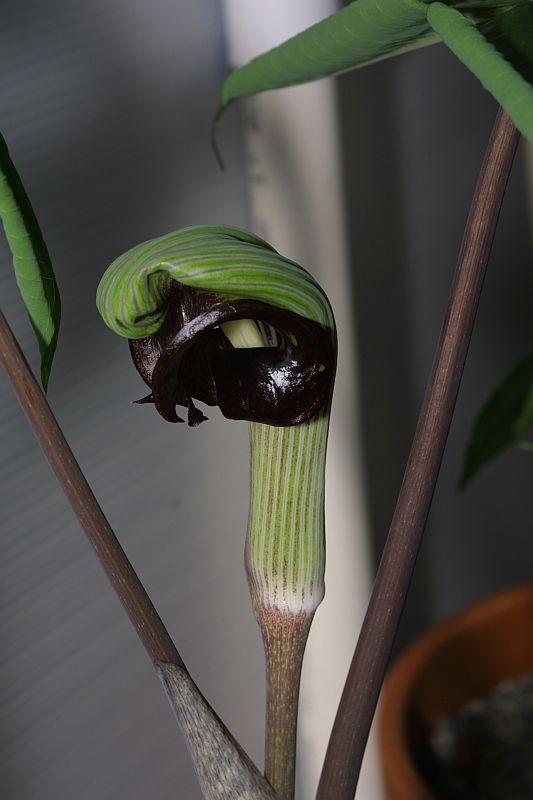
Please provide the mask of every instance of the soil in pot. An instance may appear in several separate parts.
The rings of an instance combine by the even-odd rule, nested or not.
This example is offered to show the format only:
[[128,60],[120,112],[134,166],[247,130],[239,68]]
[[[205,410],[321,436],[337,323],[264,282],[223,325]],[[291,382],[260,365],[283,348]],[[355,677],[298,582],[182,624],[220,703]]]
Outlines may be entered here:
[[504,681],[486,697],[472,700],[456,713],[442,716],[437,720],[431,733],[424,763],[420,765],[437,797],[443,800],[531,800],[533,796],[533,673],[521,677]]
[[[533,800],[533,791],[529,769],[533,769],[533,589],[532,584],[508,589],[484,599],[424,634],[401,655],[390,671],[385,684],[381,710],[380,739],[387,800]],[[487,731],[487,721],[495,717],[497,724]],[[482,747],[484,740],[488,740],[488,747]],[[448,769],[453,764],[453,777]],[[503,735],[496,732],[503,728]]]

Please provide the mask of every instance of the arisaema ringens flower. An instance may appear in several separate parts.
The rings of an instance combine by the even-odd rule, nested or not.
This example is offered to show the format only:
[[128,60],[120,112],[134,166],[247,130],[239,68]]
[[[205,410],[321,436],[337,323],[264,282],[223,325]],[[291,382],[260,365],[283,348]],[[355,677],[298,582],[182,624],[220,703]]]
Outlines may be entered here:
[[116,333],[129,339],[133,362],[150,391],[140,402],[153,404],[164,420],[198,425],[207,419],[196,403],[219,407],[226,418],[249,421],[251,449],[251,500],[246,545],[246,566],[254,610],[263,634],[267,665],[267,719],[266,774],[281,799],[293,796],[296,720],[301,663],[311,621],[324,593],[324,476],[330,405],[336,362],[336,341],[333,314],[324,292],[303,268],[280,255],[266,242],[237,228],[199,226],[188,228],[138,245],[114,261],[104,274],[97,292],[97,304],[104,321]]

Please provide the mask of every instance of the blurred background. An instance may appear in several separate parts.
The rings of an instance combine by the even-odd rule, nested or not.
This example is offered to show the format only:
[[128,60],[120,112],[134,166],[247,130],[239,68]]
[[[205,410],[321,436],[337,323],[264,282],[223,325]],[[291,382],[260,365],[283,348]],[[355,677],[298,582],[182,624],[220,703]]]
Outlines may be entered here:
[[[262,761],[264,699],[262,644],[250,611],[242,561],[248,497],[248,449],[246,425],[224,421],[214,409],[200,429],[170,428],[151,409],[131,405],[144,391],[123,342],[107,330],[96,313],[94,294],[102,271],[117,255],[142,240],[191,224],[224,223],[252,228],[312,271],[331,295],[340,333],[340,353],[328,472],[328,595],[317,615],[303,674],[298,798],[312,797],[329,728],[393,509],[439,331],[469,203],[496,106],[471,75],[440,45],[328,81],[265,95],[228,111],[218,133],[227,168],[220,173],[209,147],[209,131],[220,85],[229,68],[336,9],[329,0],[260,3],[243,0],[95,0],[91,2],[5,0],[0,4],[0,126],[38,215],[55,267],[63,302],[62,331],[48,398],[96,494],[202,690],[257,763]],[[200,798],[192,767],[151,667],[38,448],[5,379],[0,374],[0,587],[1,794],[10,800]],[[531,299],[533,295],[531,183],[527,147],[521,144],[506,197],[453,427],[420,559],[397,644],[398,651],[426,628],[489,592],[532,579],[531,454],[510,451],[487,468],[463,495],[456,488],[471,420],[493,386],[531,346]],[[33,367],[37,367],[37,349],[1,242],[0,303]],[[371,746],[358,798],[380,798],[379,759]]]

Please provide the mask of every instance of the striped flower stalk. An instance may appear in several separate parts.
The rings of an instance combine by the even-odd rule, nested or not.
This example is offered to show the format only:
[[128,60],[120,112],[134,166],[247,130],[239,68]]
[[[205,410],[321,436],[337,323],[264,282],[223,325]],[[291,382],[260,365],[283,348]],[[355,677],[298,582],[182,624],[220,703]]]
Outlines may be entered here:
[[239,229],[226,227],[192,227],[139,245],[117,259],[107,270],[98,288],[97,305],[108,327],[129,340],[134,363],[151,391],[141,402],[154,404],[161,415],[170,422],[183,422],[175,406],[186,407],[189,425],[198,425],[206,419],[193,400],[219,406],[226,418],[249,420],[251,451],[251,497],[245,559],[253,606],[264,639],[267,675],[266,775],[280,799],[293,798],[297,708],[302,659],[312,617],[324,594],[324,474],[330,403],[335,370],[336,346],[333,315],[325,294],[304,269],[283,257],[264,241]]

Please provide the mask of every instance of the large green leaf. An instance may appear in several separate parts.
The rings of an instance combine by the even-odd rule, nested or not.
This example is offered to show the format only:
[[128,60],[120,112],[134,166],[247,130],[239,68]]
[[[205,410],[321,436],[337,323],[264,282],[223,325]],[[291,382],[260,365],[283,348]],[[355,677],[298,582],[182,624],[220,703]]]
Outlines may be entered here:
[[0,216],[12,255],[16,279],[28,314],[38,342],[41,356],[41,379],[45,391],[47,387],[59,330],[61,309],[59,294],[47,248],[30,202],[20,178],[12,161],[5,141],[0,134]]
[[426,19],[427,6],[418,0],[357,0],[341,10],[231,73],[222,87],[222,101],[223,107],[238,97],[267,90],[305,82],[346,71],[412,48],[438,41]]
[[230,102],[242,96],[331,76],[416,48],[443,40],[480,80],[508,112],[524,135],[533,140],[533,0],[477,0],[445,4],[440,2],[424,3],[417,0],[356,0],[334,14],[232,72],[223,85],[218,117]]
[[469,68],[509,114],[521,132],[529,138],[533,138],[533,6],[530,2],[497,12],[477,26],[460,12],[439,2],[433,2],[428,7],[428,21],[455,55]]
[[518,363],[491,396],[479,414],[475,423],[467,451],[460,484],[463,489],[475,474],[490,460],[513,444],[517,444],[526,429],[533,421],[533,354]]

